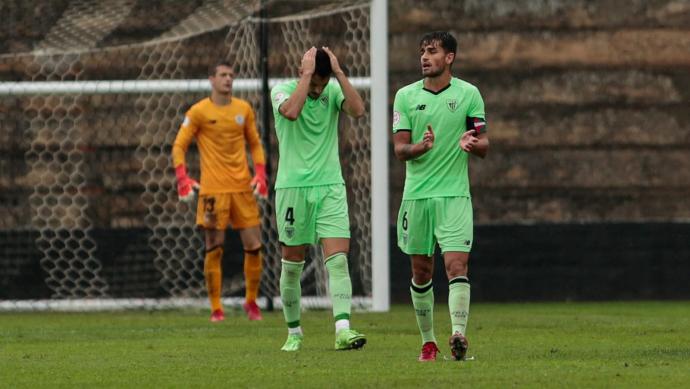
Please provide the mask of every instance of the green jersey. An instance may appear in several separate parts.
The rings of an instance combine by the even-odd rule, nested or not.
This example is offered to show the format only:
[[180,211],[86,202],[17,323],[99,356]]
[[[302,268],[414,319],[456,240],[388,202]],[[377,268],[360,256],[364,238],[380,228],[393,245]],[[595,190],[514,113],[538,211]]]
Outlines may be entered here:
[[316,99],[307,96],[305,103],[299,116],[295,121],[290,121],[279,113],[279,106],[286,101],[295,90],[298,82],[294,80],[277,85],[272,89],[271,94],[275,126],[279,145],[279,164],[275,187],[276,189],[296,187],[302,187],[337,184],[344,184],[341,171],[338,148],[338,125],[339,115],[344,98],[341,88],[337,83],[328,83],[320,96]]
[[452,78],[449,86],[438,92],[433,92],[424,88],[423,79],[402,88],[397,92],[394,103],[393,132],[406,130],[411,132],[411,143],[420,143],[429,123],[435,134],[433,146],[429,151],[415,159],[407,160],[406,165],[406,176],[403,200],[411,200],[438,197],[470,196],[468,172],[468,154],[461,149],[459,144],[462,134],[467,131],[467,118],[485,118],[484,105],[481,95],[475,86],[458,78]]

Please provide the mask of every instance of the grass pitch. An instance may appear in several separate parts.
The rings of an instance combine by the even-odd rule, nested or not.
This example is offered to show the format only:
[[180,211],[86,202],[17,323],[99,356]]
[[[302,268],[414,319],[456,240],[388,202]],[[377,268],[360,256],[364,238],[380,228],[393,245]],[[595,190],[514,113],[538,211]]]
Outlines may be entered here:
[[[576,303],[472,304],[468,335],[472,361],[459,362],[439,360],[433,363],[416,362],[421,343],[411,306],[394,306],[389,313],[353,313],[353,327],[367,335],[368,343],[361,351],[333,351],[334,340],[332,319],[329,311],[308,311],[303,314],[304,349],[296,354],[279,351],[287,335],[281,312],[264,313],[264,322],[249,322],[241,311],[229,311],[225,322],[211,324],[206,311],[191,311],[80,313],[0,313],[0,387],[36,388],[45,387],[134,387],[138,388],[189,387],[263,388],[406,387],[686,387],[690,381],[690,302],[626,302],[622,303]],[[437,303],[435,313],[438,342],[444,356],[450,357],[446,342],[451,328],[445,304]]]

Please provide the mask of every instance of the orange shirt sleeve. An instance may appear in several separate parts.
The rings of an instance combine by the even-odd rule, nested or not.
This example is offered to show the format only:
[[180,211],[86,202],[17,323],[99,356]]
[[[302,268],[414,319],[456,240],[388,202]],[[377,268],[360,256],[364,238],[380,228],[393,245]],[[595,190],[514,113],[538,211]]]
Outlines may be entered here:
[[246,141],[247,141],[252,158],[254,164],[265,164],[265,154],[258,131],[256,127],[255,113],[251,106],[248,106],[248,111],[247,119],[245,122],[244,133]]
[[189,109],[186,114],[183,122],[180,127],[177,135],[173,144],[172,151],[173,166],[176,167],[181,164],[185,164],[185,156],[188,148],[199,129],[199,127],[194,117],[194,113],[192,109]]

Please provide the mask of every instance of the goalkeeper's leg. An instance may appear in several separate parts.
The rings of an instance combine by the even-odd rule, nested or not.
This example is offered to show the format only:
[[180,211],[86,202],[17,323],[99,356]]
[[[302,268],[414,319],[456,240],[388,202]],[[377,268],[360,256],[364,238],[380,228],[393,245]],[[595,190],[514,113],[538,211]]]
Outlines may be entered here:
[[204,272],[207,290],[210,302],[212,312],[211,317],[212,322],[220,321],[224,320],[224,315],[221,301],[222,285],[222,263],[224,236],[224,230],[206,230],[205,234],[206,252],[204,263]]
[[240,230],[240,235],[244,250],[244,260],[245,296],[245,301],[243,308],[247,314],[249,320],[262,320],[261,312],[256,302],[260,286],[260,282],[263,268],[263,260],[261,252],[260,230],[258,225]]

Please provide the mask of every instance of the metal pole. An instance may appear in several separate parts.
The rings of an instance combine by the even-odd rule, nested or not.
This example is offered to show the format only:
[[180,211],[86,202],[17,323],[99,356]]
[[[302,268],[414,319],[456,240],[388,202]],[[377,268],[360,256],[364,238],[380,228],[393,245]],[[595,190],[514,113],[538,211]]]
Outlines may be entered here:
[[[268,41],[267,5],[265,0],[261,0],[259,42],[259,51],[261,71],[261,118],[262,138],[266,159],[266,171],[269,183],[269,188],[274,181],[271,157],[272,157],[271,147],[270,124],[271,104],[269,84]],[[273,301],[273,296],[266,296],[267,305],[266,308],[269,312],[274,310]],[[273,191],[269,189],[269,198],[267,210],[272,213],[271,205],[274,195]],[[265,231],[263,233],[267,239],[268,237]]]
[[387,0],[372,0],[370,17],[371,67],[371,182],[372,207],[371,214],[372,238],[372,311],[388,311],[390,307],[389,238],[389,182],[388,173],[389,137],[390,129],[388,123],[388,28]]

